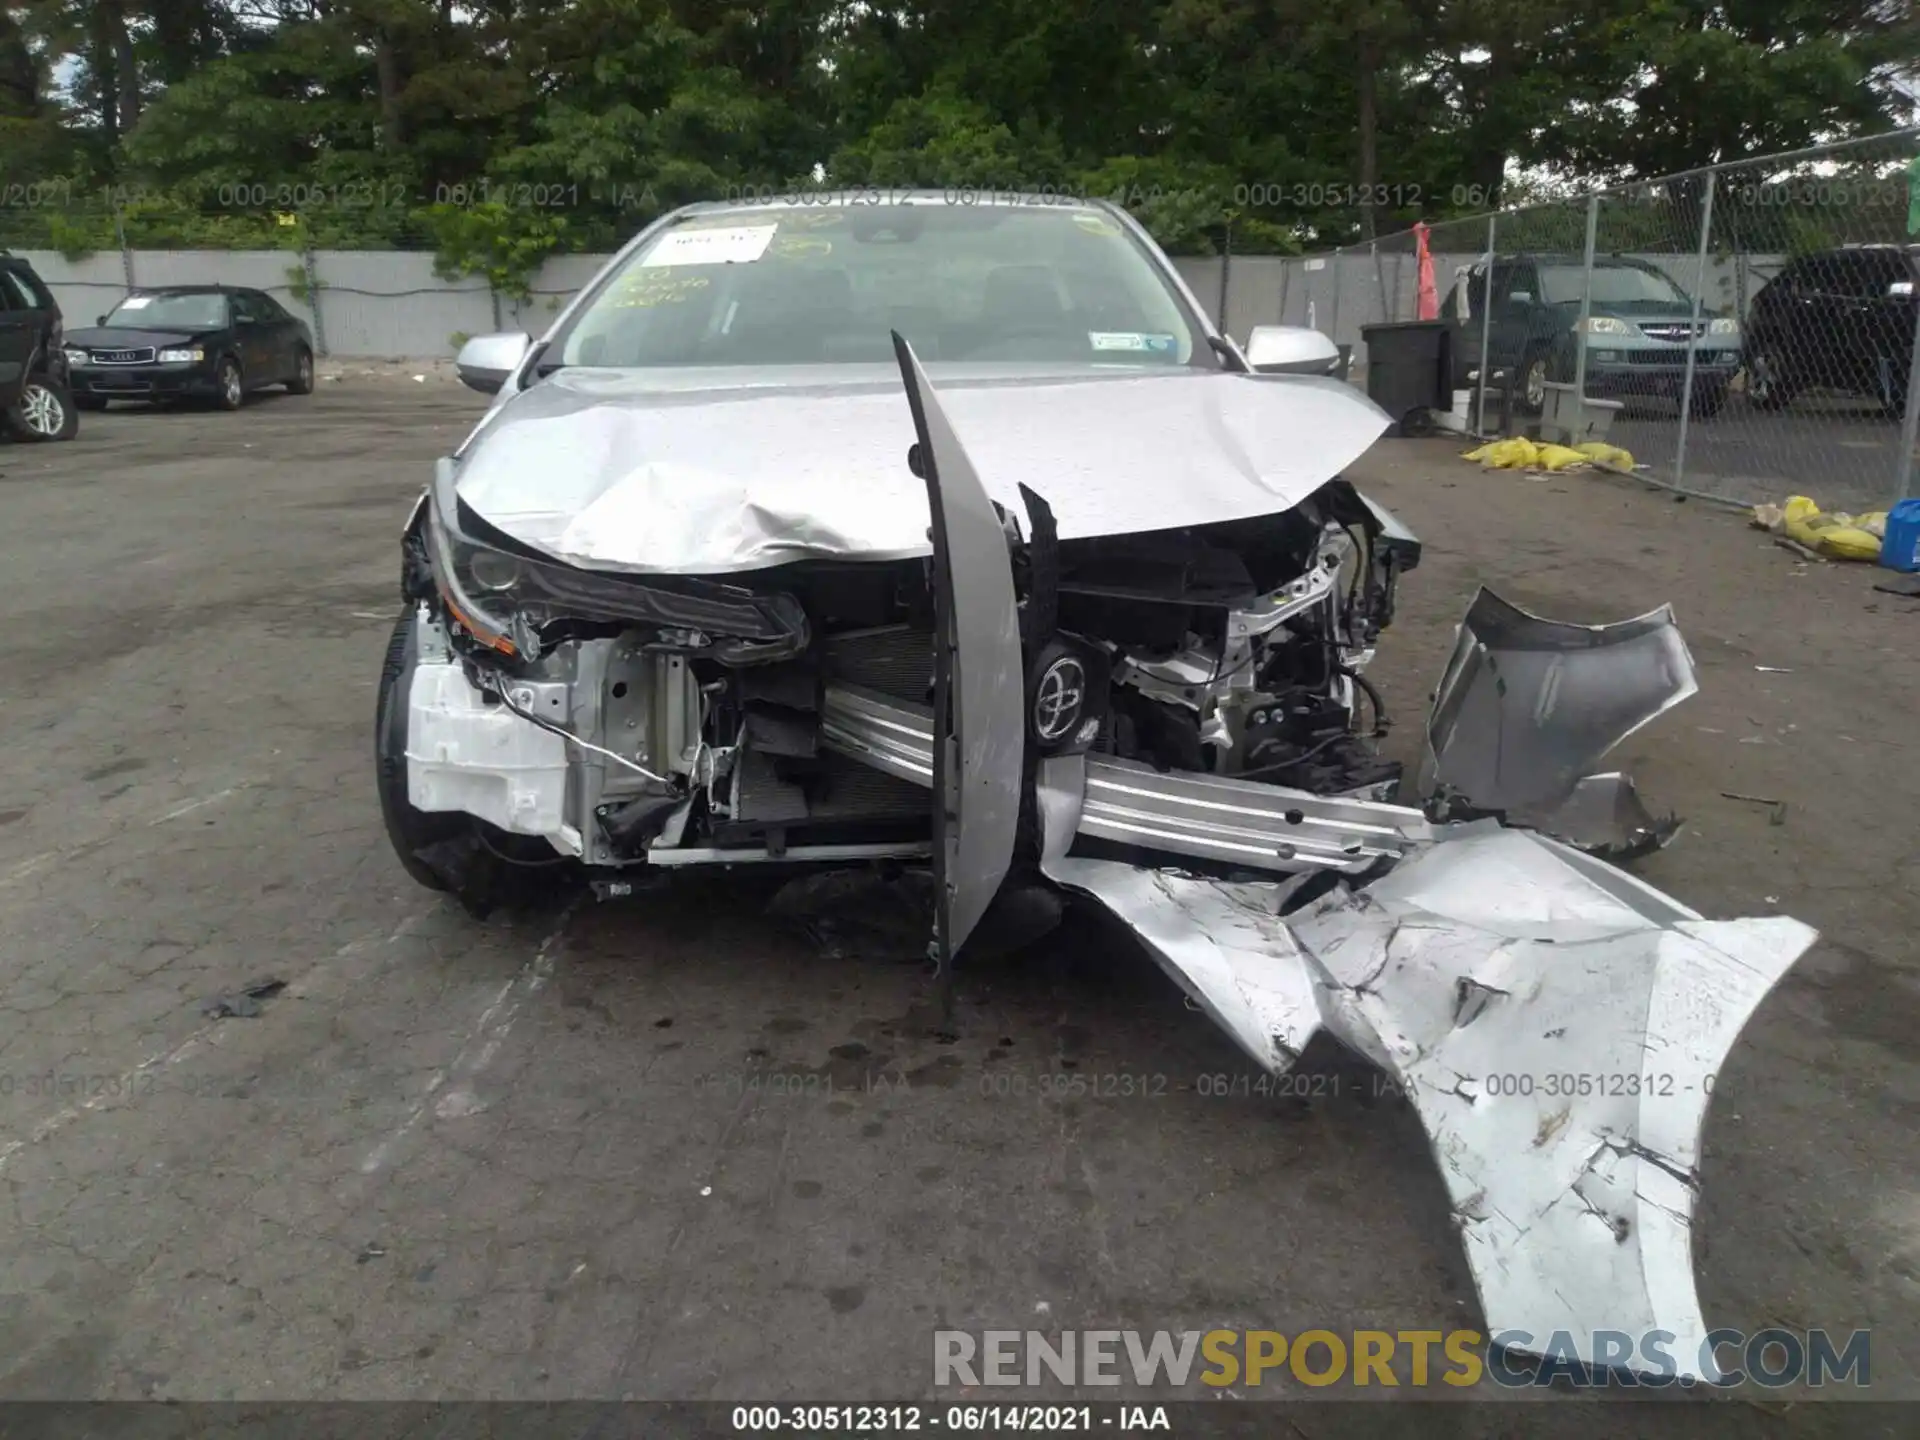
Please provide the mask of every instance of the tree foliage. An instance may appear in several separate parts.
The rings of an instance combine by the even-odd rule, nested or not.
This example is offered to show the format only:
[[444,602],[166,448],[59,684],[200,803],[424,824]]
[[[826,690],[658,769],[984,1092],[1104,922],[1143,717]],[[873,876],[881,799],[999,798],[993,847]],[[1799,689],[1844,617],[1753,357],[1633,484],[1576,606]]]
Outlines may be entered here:
[[661,211],[688,200],[835,186],[1037,187],[1122,199],[1170,247],[1191,252],[1314,249],[1494,206],[1522,170],[1570,184],[1628,180],[1912,123],[1920,32],[1911,7],[1878,0],[1232,0],[905,0],[885,6],[841,0],[0,0],[0,227],[0,242],[49,241],[77,249],[118,243],[435,248],[447,273],[474,274],[516,294],[546,253],[613,246]]

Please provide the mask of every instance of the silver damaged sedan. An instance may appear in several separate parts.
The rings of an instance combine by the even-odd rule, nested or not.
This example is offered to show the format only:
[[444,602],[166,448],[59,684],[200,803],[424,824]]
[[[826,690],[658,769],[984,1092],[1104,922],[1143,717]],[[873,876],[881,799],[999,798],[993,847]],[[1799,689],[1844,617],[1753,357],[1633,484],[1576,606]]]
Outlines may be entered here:
[[1702,1128],[1714,1077],[1754,1009],[1816,937],[1794,919],[1708,920],[1617,868],[1673,833],[1602,760],[1626,736],[1695,691],[1692,659],[1667,609],[1597,628],[1536,617],[1483,590],[1436,685],[1419,774],[1405,777],[1374,746],[1388,719],[1366,669],[1420,541],[1341,475],[1390,423],[1374,404],[1327,373],[1331,347],[1314,333],[1261,326],[1242,348],[1217,331],[1162,252],[1122,209],[1031,197],[957,205],[935,191],[854,203],[691,206],[662,218],[616,255],[543,336],[481,336],[461,351],[461,378],[497,398],[422,497],[403,536],[403,607],[380,680],[376,777],[389,833],[408,873],[483,913],[532,877],[582,876],[604,896],[674,866],[906,864],[930,869],[929,941],[944,977],[994,912],[1077,896],[1110,909],[1255,1063],[1280,1074],[1323,1029],[1389,1075],[1417,1109],[1446,1182],[1489,1332],[1523,1355],[1572,1342],[1595,1364],[1636,1365],[1593,1343],[1597,1331],[1668,1332],[1683,1375],[1717,1378],[1690,1259]]

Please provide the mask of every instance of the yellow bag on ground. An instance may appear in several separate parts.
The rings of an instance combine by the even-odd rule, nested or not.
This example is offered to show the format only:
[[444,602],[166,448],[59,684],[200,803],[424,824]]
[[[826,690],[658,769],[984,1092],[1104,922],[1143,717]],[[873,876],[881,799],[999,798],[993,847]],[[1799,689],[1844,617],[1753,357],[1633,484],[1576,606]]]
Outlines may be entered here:
[[1789,538],[1834,559],[1876,561],[1881,551],[1881,541],[1868,531],[1850,523],[1852,517],[1841,515],[1823,515],[1815,502],[1805,496],[1793,496],[1788,499],[1784,508],[1783,529]]
[[1572,447],[1583,455],[1596,462],[1629,470],[1634,468],[1634,459],[1628,450],[1599,441],[1588,441]]
[[1536,461],[1536,447],[1524,437],[1514,437],[1483,448],[1482,461],[1489,468],[1512,469],[1530,468]]
[[1577,449],[1557,444],[1546,444],[1537,448],[1535,456],[1535,466],[1553,472],[1588,463],[1589,457]]

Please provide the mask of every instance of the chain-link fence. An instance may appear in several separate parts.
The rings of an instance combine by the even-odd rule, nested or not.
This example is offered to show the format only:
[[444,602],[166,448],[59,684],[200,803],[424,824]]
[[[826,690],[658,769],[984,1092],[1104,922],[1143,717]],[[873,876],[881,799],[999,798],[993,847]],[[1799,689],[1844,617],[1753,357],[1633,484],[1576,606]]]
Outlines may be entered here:
[[[1682,490],[1748,503],[1804,492],[1833,509],[1875,509],[1914,493],[1920,363],[1920,129],[1718,167],[1535,206],[1435,224],[1427,232],[1440,318],[1452,324],[1455,385],[1476,392],[1483,376],[1514,384],[1518,420],[1540,411],[1557,385],[1610,411],[1607,440],[1628,449],[1649,478]],[[1418,241],[1411,230],[1366,245],[1285,261],[1274,320],[1324,330],[1364,362],[1364,326],[1420,319]]]

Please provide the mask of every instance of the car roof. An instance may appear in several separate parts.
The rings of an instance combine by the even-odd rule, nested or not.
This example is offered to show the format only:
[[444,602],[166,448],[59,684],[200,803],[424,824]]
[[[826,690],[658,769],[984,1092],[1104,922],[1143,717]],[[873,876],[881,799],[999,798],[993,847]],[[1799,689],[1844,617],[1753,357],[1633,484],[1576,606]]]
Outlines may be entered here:
[[1883,259],[1908,259],[1920,263],[1920,244],[1876,243],[1848,244],[1791,257],[1797,261],[1815,260],[1826,261],[1856,257]]
[[794,187],[765,186],[763,195],[745,195],[729,199],[692,202],[672,212],[675,216],[773,209],[786,210],[841,207],[881,210],[898,204],[932,204],[961,205],[970,208],[1040,208],[1116,210],[1111,199],[1060,191],[1002,189],[990,186],[957,186],[944,189],[852,184],[844,186]]
[[1786,265],[1814,262],[1828,263],[1853,257],[1869,257],[1904,258],[1920,262],[1920,243],[1863,242],[1845,244],[1787,256]]
[[[1522,251],[1507,253],[1496,253],[1494,259],[1496,263],[1524,261],[1583,267],[1586,262],[1584,254],[1568,252]],[[1646,268],[1659,268],[1639,257],[1614,253],[1596,253],[1592,260],[1596,266]]]
[[243,287],[220,284],[207,285],[133,286],[130,293],[151,296],[208,294],[230,294],[240,291],[249,291],[254,287]]

